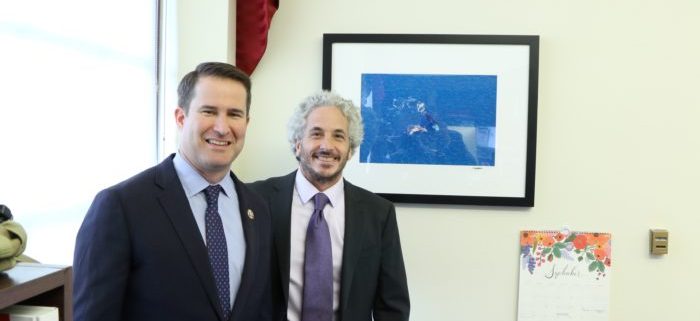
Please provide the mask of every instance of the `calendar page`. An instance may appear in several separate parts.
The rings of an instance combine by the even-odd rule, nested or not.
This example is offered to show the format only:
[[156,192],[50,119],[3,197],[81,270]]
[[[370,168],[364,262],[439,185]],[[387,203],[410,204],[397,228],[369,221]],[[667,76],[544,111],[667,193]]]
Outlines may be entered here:
[[609,282],[611,275],[611,235],[606,233],[556,231],[520,231],[520,259],[518,313],[518,321],[609,321]]

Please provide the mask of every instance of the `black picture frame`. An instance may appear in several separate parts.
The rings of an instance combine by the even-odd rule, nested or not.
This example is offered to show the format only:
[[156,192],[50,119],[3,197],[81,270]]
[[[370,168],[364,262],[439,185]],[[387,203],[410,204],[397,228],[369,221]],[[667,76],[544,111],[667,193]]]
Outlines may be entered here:
[[[534,207],[538,87],[539,35],[458,35],[436,34],[323,34],[322,88],[349,98],[362,109],[366,134],[363,143],[347,163],[343,174],[347,179],[394,202],[403,203],[449,204]],[[431,148],[429,152],[409,153],[410,142],[400,135],[426,134],[432,132],[445,137],[461,137],[461,146],[471,158],[461,163],[454,158],[425,156],[431,153],[448,154],[447,149]],[[388,109],[395,115],[405,115],[402,111],[409,111],[421,119],[422,124],[401,127],[388,120]],[[424,106],[448,106],[443,108],[442,120],[435,120],[438,113],[426,114]],[[450,125],[450,119],[466,119],[475,113],[486,115],[479,120]],[[451,97],[449,102],[464,102],[465,107],[439,103],[449,101],[442,96]],[[392,84],[400,84],[403,91],[393,90]],[[386,134],[387,126],[399,134]],[[392,143],[388,148],[386,141],[403,141],[408,143]],[[382,117],[366,117],[383,111]],[[479,100],[484,107],[474,107]],[[473,99],[482,96],[491,97],[487,99]],[[413,155],[401,158],[395,155]],[[437,147],[440,140],[433,139]],[[447,140],[458,143],[459,139]]]

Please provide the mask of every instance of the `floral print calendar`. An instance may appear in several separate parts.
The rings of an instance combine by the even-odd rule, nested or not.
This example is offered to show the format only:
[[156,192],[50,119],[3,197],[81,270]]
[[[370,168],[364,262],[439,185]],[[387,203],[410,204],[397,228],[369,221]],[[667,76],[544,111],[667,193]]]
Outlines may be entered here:
[[519,256],[520,266],[518,312],[518,321],[608,321],[609,301],[609,282],[612,272],[611,235],[607,233],[560,231],[532,231],[520,231],[520,252]]

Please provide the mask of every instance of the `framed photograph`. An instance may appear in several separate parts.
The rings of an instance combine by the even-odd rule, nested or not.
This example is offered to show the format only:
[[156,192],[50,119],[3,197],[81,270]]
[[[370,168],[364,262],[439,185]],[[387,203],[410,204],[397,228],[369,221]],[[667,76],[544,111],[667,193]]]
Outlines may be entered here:
[[351,99],[360,108],[364,123],[364,140],[345,167],[344,176],[350,181],[394,202],[534,207],[539,37],[527,35],[425,35],[403,34],[323,34],[323,87]]

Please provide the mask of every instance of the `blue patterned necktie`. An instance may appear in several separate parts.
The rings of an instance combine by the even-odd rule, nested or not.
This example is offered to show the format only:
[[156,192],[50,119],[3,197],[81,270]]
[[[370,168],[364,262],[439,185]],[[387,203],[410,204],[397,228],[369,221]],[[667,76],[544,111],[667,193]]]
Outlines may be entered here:
[[315,207],[307,228],[304,268],[304,276],[302,310],[302,321],[331,321],[333,314],[333,287],[332,254],[330,235],[328,226],[323,214],[323,209],[329,201],[328,197],[324,193],[319,193],[314,196],[314,203]]
[[231,310],[230,303],[229,269],[228,266],[228,251],[222,221],[218,211],[218,197],[223,188],[219,185],[213,185],[208,187],[204,190],[207,202],[207,206],[205,216],[205,227],[206,241],[211,267],[213,272],[222,310],[224,314],[225,319],[228,319]]

